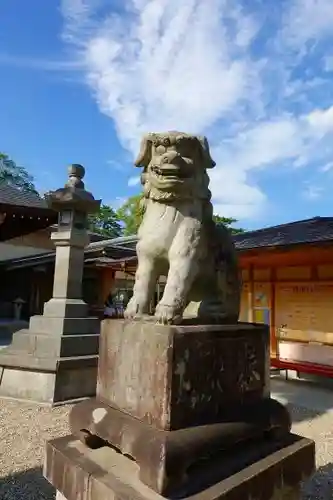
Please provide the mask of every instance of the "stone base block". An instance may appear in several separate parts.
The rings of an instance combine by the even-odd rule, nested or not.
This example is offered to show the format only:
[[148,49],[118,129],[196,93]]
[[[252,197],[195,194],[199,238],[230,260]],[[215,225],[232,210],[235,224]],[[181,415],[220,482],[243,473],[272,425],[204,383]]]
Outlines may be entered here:
[[47,317],[54,317],[59,318],[63,317],[70,318],[86,318],[88,315],[88,306],[83,300],[79,299],[68,299],[56,298],[52,298],[44,304],[43,315]]
[[[313,473],[315,466],[315,447],[313,441],[291,434],[282,442],[262,442],[237,447],[226,455],[220,455],[205,461],[189,472],[186,483],[170,497],[187,500],[300,500],[300,484]],[[136,463],[109,447],[104,447],[94,450],[88,448],[71,435],[48,442],[46,446],[46,458],[44,468],[44,475],[57,491],[57,500],[115,500],[145,500],[158,500],[163,498],[140,481]]]
[[[95,331],[98,324],[96,318],[75,319],[57,318],[48,318],[41,316],[36,316],[30,320],[32,325],[40,328],[36,330],[21,330],[15,333],[11,344],[0,351],[0,396],[51,404],[60,404],[65,402],[94,396],[96,392],[97,371],[99,344],[99,333],[79,334],[79,330],[86,331]],[[61,335],[62,328],[67,325],[67,335]],[[49,321],[49,331],[46,329]],[[59,331],[55,330],[58,325]]]
[[282,438],[287,435],[290,429],[290,421],[288,412],[281,404],[267,397],[253,407],[249,407],[238,415],[234,414],[232,419],[227,419],[214,424],[190,427],[173,431],[161,431],[127,414],[103,404],[97,400],[91,399],[81,402],[73,407],[69,415],[71,432],[89,447],[94,448],[108,443],[123,454],[131,457],[138,464],[140,480],[154,490],[162,494],[176,487],[185,480],[191,468],[211,454],[216,454],[223,450],[232,451],[235,445],[241,443],[245,446],[248,441]]
[[0,397],[6,397],[21,400],[25,400],[52,405],[62,404],[80,399],[94,396],[96,389],[97,368],[98,356],[86,356],[70,358],[39,358],[35,356],[22,355],[22,353],[4,354],[0,352]]
[[214,423],[226,418],[237,408],[258,402],[264,397],[269,396],[269,330],[266,325],[245,323],[239,323],[232,325],[217,325],[165,326],[147,322],[119,320],[104,320],[101,324],[101,331],[97,397],[105,403],[162,430],[175,430],[190,426]]
[[100,322],[98,318],[94,317],[76,318],[52,317],[48,317],[41,315],[37,315],[30,318],[30,330],[43,334],[54,335],[76,335],[99,334],[100,326]]
[[13,339],[11,344],[5,351],[1,351],[0,356],[1,361],[1,355],[6,353],[10,354],[24,353],[24,355],[31,355],[40,358],[48,358],[69,357],[82,356],[97,355],[99,347],[99,334],[81,335],[55,335],[34,333],[32,330],[22,330],[13,334]]

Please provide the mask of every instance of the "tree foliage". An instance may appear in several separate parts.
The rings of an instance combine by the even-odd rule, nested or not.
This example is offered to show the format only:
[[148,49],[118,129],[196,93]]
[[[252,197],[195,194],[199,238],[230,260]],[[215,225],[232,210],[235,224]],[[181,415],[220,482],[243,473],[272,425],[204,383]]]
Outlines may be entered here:
[[[128,236],[137,234],[138,229],[142,221],[144,210],[142,203],[143,196],[141,194],[130,197],[117,211],[107,205],[102,205],[99,212],[90,216],[90,229],[95,232],[109,238],[117,237],[123,235]],[[218,215],[213,216],[216,225],[223,224],[230,229],[233,234],[244,232],[243,228],[236,228],[232,225],[238,222],[233,218],[222,217]]]
[[102,204],[98,212],[93,214],[89,215],[89,230],[106,237],[107,238],[115,238],[121,236],[122,232],[121,226],[119,222],[119,218],[115,210],[111,207],[105,204]]
[[[127,236],[137,234],[138,229],[142,221],[144,210],[142,202],[143,197],[141,193],[130,197],[117,211],[105,204],[102,204],[99,210],[96,214],[89,215],[89,229],[107,238],[115,238],[123,235]],[[6,183],[27,192],[32,192],[38,195],[33,178],[24,167],[18,165],[6,154],[0,152],[0,183]],[[244,229],[233,227],[233,224],[238,223],[237,219],[214,215],[213,218],[217,225],[223,224],[230,229],[233,234],[244,232]]]
[[232,234],[238,234],[244,232],[244,229],[240,228],[236,228],[232,227],[232,225],[238,222],[237,219],[233,218],[223,217],[218,215],[214,215],[213,218],[215,223],[218,225],[222,224],[229,228],[231,230]]
[[16,164],[9,156],[5,154],[0,152],[0,183],[6,183],[10,185],[18,188],[26,192],[30,192],[38,194],[34,182],[33,177],[29,174],[25,168]]
[[141,223],[143,218],[144,210],[142,202],[143,197],[142,194],[131,196],[117,211],[117,215],[119,219],[123,224],[123,233],[125,236],[134,235],[136,234]]

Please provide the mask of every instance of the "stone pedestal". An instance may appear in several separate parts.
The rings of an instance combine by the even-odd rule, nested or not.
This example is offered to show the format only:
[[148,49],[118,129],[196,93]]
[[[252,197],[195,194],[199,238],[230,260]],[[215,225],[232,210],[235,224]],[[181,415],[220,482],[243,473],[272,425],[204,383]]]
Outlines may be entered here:
[[19,331],[14,333],[12,342],[10,346],[0,351],[0,396],[49,404],[53,405],[93,396],[96,390],[99,337],[99,322],[97,318],[51,318],[44,316],[35,316],[30,319],[29,329]]
[[[45,471],[46,476],[67,500],[82,498],[96,500],[100,498],[162,498],[159,496],[195,498],[257,499],[262,500],[284,497],[274,495],[279,490],[296,495],[301,480],[313,471],[314,463],[314,444],[291,435],[289,414],[283,406],[270,398],[269,384],[268,327],[264,325],[247,324],[199,326],[164,326],[146,322],[116,321],[104,320],[102,325],[97,390],[96,398],[82,402],[73,407],[70,416],[71,436],[47,444],[48,454]],[[293,475],[292,470],[296,463],[299,470],[299,475]],[[269,487],[260,481],[270,478]],[[65,471],[69,487],[64,486]]]
[[[307,439],[291,434],[281,443],[267,441],[258,446],[254,444],[237,448],[231,452],[223,453],[213,459],[204,461],[200,466],[189,471],[187,486],[178,490],[170,497],[186,500],[300,500],[300,483],[314,472],[314,443]],[[47,442],[46,458],[44,468],[44,474],[57,490],[56,500],[160,500],[164,498],[140,481],[137,464],[108,446],[94,450],[89,449],[73,436],[67,436]]]
[[241,406],[255,404],[269,394],[269,346],[266,326],[241,323],[234,325],[163,326],[145,322],[118,321],[106,320],[102,322],[100,354],[97,389],[97,399],[155,428],[168,431],[219,422]]
[[84,260],[84,249],[89,242],[87,234],[87,214],[98,209],[100,202],[95,200],[91,193],[85,191],[82,179],[85,170],[80,165],[74,165],[69,168],[69,180],[65,187],[47,195],[49,206],[59,212],[58,230],[51,237],[56,247],[53,297],[44,306],[43,315],[31,317],[28,329],[18,331],[14,334],[12,344],[0,352],[0,396],[22,399],[51,404],[58,404],[95,395],[99,341],[99,319],[87,317],[88,308],[81,295]]

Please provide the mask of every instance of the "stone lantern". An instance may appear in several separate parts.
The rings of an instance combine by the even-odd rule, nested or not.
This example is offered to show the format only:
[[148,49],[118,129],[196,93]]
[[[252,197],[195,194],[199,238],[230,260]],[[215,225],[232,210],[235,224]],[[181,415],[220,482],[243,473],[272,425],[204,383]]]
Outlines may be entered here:
[[13,301],[14,309],[14,319],[18,321],[21,320],[21,319],[23,304],[25,304],[25,302],[22,298],[18,297]]
[[71,165],[68,170],[69,179],[64,188],[46,194],[46,200],[50,208],[58,212],[58,229],[50,236],[56,247],[56,257],[54,277],[53,297],[44,307],[44,314],[57,317],[78,318],[85,318],[87,314],[87,304],[82,301],[82,282],[84,262],[84,249],[89,242],[88,231],[88,214],[97,211],[100,205],[100,200],[95,200],[92,194],[84,189],[83,178],[86,170],[80,165]]
[[51,236],[56,248],[53,293],[52,298],[44,304],[43,315],[31,316],[28,330],[20,330],[14,334],[12,344],[0,352],[0,370],[2,374],[0,385],[0,396],[4,396],[53,404],[58,404],[95,395],[96,385],[99,337],[99,318],[88,317],[88,307],[82,298],[82,284],[85,247],[89,244],[88,227],[88,214],[97,211],[101,202],[95,199],[91,193],[85,190],[83,179],[86,170],[80,165],[70,165],[69,170],[69,179],[63,188],[48,193],[45,197],[49,206],[59,214],[57,230]]

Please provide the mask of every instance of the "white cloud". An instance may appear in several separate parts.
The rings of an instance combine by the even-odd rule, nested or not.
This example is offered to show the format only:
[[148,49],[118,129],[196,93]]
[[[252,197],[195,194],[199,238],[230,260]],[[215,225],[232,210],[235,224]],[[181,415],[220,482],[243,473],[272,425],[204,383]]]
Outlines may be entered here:
[[297,0],[291,3],[291,8],[285,17],[286,23],[286,28],[284,31],[284,36],[293,44],[298,46],[310,41],[316,41],[326,36],[332,34],[333,14],[332,4],[331,0]]
[[311,184],[306,182],[304,185],[303,193],[302,194],[304,198],[308,201],[315,201],[319,199],[322,196],[324,189],[323,187],[314,185]]
[[118,210],[122,205],[124,205],[127,200],[127,198],[125,197],[116,197],[115,199],[107,200],[105,203],[106,205],[111,206],[114,210]]
[[332,72],[333,70],[333,55],[330,55],[323,58],[323,62],[325,71],[330,72]]
[[124,171],[125,167],[124,163],[122,163],[119,161],[118,161],[111,159],[112,160],[108,160],[107,163],[111,168],[117,171]]
[[323,165],[320,170],[325,173],[326,172],[328,172],[333,170],[333,161],[332,161],[330,162],[329,162]]
[[317,109],[313,111],[309,114],[307,118],[308,122],[314,133],[314,134],[323,136],[333,131],[333,106],[329,107],[331,108],[325,109]]
[[174,129],[197,133],[206,133],[211,141],[212,151],[218,166],[210,173],[215,211],[237,217],[255,217],[268,201],[264,192],[254,181],[253,172],[287,163],[294,167],[304,166],[319,159],[323,165],[333,152],[333,146],[323,148],[318,145],[333,131],[333,106],[312,101],[311,92],[320,91],[324,80],[308,75],[293,77],[291,67],[297,65],[298,58],[290,58],[290,47],[304,55],[306,41],[327,37],[333,20],[333,9],[330,0],[291,0],[278,28],[269,35],[267,42],[259,44],[262,48],[259,56],[251,51],[251,44],[260,34],[270,8],[263,2],[256,12],[250,12],[243,0],[126,0],[118,4],[119,12],[112,11],[112,3],[107,0],[63,0],[62,7],[64,22],[64,39],[70,42],[75,54],[85,65],[86,81],[97,101],[101,111],[113,119],[120,142],[132,155],[136,155],[141,134],[147,131]]
[[140,182],[140,176],[132,176],[134,177],[130,177],[128,181],[128,185],[129,187],[133,187],[139,184]]
[[84,64],[82,61],[73,59],[74,60],[58,59],[46,59],[26,57],[15,56],[8,54],[0,53],[0,66],[7,66],[28,69],[52,72],[71,72],[80,70],[84,69]]

